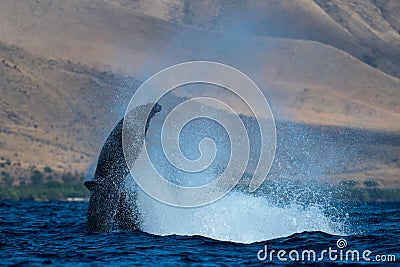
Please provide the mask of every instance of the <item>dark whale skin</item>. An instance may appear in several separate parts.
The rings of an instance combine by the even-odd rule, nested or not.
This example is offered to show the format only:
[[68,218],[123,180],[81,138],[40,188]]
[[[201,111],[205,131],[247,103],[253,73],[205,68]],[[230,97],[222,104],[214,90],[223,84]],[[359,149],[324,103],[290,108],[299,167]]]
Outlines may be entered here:
[[[87,232],[111,232],[114,220],[119,229],[127,231],[137,229],[138,227],[138,216],[136,206],[136,197],[134,192],[124,192],[122,189],[122,184],[129,171],[124,155],[122,139],[123,125],[123,120],[122,118],[112,131],[102,147],[98,160],[94,179],[91,181],[87,181],[83,184],[89,189],[91,193],[88,205],[86,228]],[[139,122],[130,129],[135,137],[136,143],[134,146],[139,148],[132,154],[135,159],[139,153],[152,118],[157,112],[161,111],[161,105],[149,103],[135,108],[129,114],[130,119]],[[146,118],[145,132],[143,136],[143,125]],[[149,115],[146,119],[147,113]]]

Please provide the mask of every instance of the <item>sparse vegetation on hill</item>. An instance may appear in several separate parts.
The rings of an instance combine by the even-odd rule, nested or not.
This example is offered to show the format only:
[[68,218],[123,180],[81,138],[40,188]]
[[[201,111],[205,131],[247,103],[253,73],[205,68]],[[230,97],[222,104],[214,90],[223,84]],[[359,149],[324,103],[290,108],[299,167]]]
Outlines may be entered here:
[[77,180],[72,183],[64,183],[57,181],[52,181],[40,183],[32,184],[22,184],[15,186],[0,186],[0,200],[46,200],[65,200],[69,198],[89,198],[89,191],[85,188],[81,180]]
[[83,177],[75,176],[70,173],[58,174],[60,173],[52,173],[52,176],[48,175],[44,175],[49,172],[49,167],[45,167],[43,174],[40,170],[34,169],[29,178],[22,178],[16,179],[6,172],[1,172],[0,193],[0,200],[64,200],[70,198],[86,198],[89,194],[88,190],[83,185]]

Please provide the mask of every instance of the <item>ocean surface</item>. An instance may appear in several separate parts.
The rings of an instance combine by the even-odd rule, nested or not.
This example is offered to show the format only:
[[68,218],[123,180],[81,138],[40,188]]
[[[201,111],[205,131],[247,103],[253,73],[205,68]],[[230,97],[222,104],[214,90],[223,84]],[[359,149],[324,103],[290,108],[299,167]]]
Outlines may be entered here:
[[[216,266],[249,265],[316,266],[355,263],[366,265],[375,264],[400,266],[400,203],[342,203],[338,205],[346,215],[341,227],[336,228],[312,213],[320,212],[312,209],[304,213],[296,208],[281,209],[269,207],[270,214],[260,214],[261,218],[253,218],[260,209],[255,206],[256,213],[251,213],[251,207],[247,207],[249,220],[236,207],[237,213],[227,217],[223,212],[231,214],[236,212],[225,208],[204,209],[196,213],[179,214],[170,211],[171,221],[166,223],[168,212],[154,220],[148,220],[143,227],[146,231],[122,232],[117,230],[109,233],[89,234],[85,232],[85,218],[88,202],[31,202],[2,202],[0,206],[0,249],[2,266],[39,266],[43,265],[64,266],[150,266],[158,265],[171,266]],[[350,257],[354,250],[359,251],[359,260]],[[316,251],[316,260],[313,259],[313,253],[308,250]],[[243,218],[231,223],[237,217]],[[323,250],[327,251],[320,257]],[[266,208],[263,213],[269,213]]]

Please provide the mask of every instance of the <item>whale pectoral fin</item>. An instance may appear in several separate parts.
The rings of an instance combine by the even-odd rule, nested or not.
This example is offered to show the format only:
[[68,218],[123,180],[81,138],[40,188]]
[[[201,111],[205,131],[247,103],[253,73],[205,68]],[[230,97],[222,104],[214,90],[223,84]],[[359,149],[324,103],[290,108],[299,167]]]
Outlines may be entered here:
[[87,189],[91,192],[93,191],[97,184],[97,182],[95,181],[85,181],[84,184]]

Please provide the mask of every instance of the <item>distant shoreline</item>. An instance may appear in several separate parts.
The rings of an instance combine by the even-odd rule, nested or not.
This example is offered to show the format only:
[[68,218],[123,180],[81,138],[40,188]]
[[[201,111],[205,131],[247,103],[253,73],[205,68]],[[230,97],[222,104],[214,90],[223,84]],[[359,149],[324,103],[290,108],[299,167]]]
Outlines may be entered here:
[[[0,201],[54,201],[77,202],[87,202],[90,194],[89,192],[79,180],[73,183],[65,183],[54,181],[43,183],[44,184],[34,185],[30,184],[26,185],[10,186],[0,186]],[[324,191],[330,191],[330,199],[333,201],[356,202],[400,202],[400,188],[380,188],[376,187],[366,188],[359,188],[346,185],[335,186],[331,185],[326,188],[320,188],[320,193],[324,194]],[[290,202],[290,199],[287,192],[280,196],[281,192],[276,193],[279,191],[268,183],[265,187],[255,192],[255,196],[261,196],[270,194],[283,201]],[[246,189],[238,187],[239,191],[246,192]],[[292,188],[287,191],[299,191]]]

